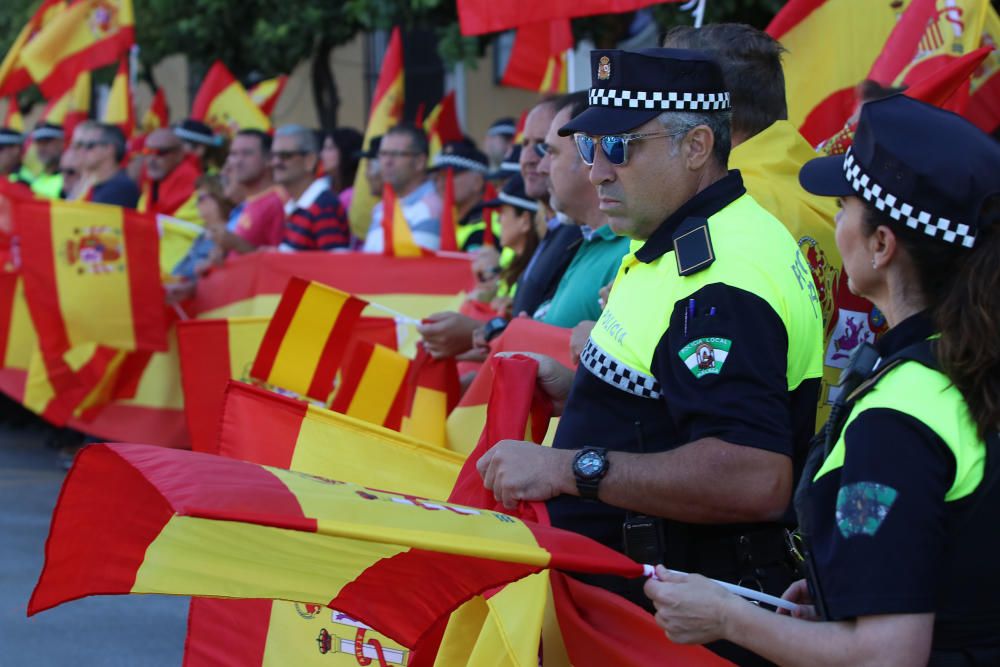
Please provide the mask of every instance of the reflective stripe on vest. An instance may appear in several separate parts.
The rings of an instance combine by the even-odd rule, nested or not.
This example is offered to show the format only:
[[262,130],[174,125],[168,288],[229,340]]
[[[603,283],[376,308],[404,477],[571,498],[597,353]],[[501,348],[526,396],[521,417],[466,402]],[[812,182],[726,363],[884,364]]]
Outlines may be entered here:
[[859,399],[847,420],[836,443],[814,477],[813,481],[843,466],[845,453],[845,433],[855,419],[865,410],[882,408],[891,409],[910,416],[925,425],[946,443],[956,461],[956,476],[945,497],[946,501],[958,500],[974,492],[983,480],[986,449],[961,394],[945,374],[913,361],[907,361],[886,373],[871,390]]
[[[592,343],[611,360],[640,376],[652,377],[651,364],[657,346],[667,328],[675,304],[707,285],[721,283],[753,293],[769,304],[784,324],[788,341],[786,378],[788,390],[793,390],[806,380],[823,376],[823,330],[821,309],[810,271],[794,239],[780,222],[747,195],[743,195],[708,219],[716,261],[705,270],[685,277],[679,276],[673,251],[668,252],[652,263],[643,264],[634,255],[644,242],[632,241],[629,254],[623,258],[605,308],[591,334]],[[766,341],[740,340],[733,345],[767,345]]]

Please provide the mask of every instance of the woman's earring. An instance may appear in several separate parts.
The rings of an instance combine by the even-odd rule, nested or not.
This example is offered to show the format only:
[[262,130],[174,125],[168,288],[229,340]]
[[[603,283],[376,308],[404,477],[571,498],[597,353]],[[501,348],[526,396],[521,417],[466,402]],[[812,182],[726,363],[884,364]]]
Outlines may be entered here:
[[878,268],[877,263],[877,259],[876,261],[873,257],[872,264],[872,269],[876,269]]

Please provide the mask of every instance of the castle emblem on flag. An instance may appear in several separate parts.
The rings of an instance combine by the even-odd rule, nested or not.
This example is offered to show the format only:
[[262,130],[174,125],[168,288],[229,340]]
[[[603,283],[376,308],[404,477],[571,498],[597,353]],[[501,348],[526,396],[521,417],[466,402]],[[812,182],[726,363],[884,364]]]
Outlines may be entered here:
[[117,28],[117,20],[119,9],[116,3],[104,1],[97,4],[88,17],[88,25],[93,35],[98,38],[106,37],[112,31]]
[[610,78],[611,72],[611,64],[608,56],[602,56],[599,60],[598,64],[597,77],[600,80],[606,80]]
[[76,269],[78,274],[103,274],[125,271],[123,236],[123,230],[105,226],[92,226],[73,229],[73,237],[66,242],[65,253],[68,264]]

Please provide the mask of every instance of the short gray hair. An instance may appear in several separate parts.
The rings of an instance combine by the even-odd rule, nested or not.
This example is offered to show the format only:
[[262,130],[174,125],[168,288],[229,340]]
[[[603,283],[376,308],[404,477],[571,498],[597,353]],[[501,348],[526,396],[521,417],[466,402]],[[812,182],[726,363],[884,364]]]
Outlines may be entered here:
[[291,124],[282,126],[275,131],[275,137],[295,137],[297,141],[299,150],[313,154],[318,154],[320,150],[319,140],[316,132],[310,129],[300,125]]
[[714,137],[713,156],[721,167],[727,167],[730,152],[732,147],[731,128],[732,111],[698,112],[682,112],[669,111],[661,113],[657,118],[666,131],[671,132],[686,133],[700,125],[706,125],[712,132]]

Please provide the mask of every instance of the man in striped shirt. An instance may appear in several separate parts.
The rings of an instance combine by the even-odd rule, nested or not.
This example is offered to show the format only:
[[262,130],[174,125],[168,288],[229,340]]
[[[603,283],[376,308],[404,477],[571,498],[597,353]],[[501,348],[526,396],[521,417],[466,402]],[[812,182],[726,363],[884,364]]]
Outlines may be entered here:
[[314,179],[320,148],[317,135],[314,131],[297,125],[287,125],[278,129],[275,133],[271,154],[271,165],[275,181],[287,191],[288,199],[285,205],[286,216],[284,234],[280,248],[288,251],[311,250],[330,250],[349,247],[350,233],[347,213],[334,193],[329,190],[327,178]]

